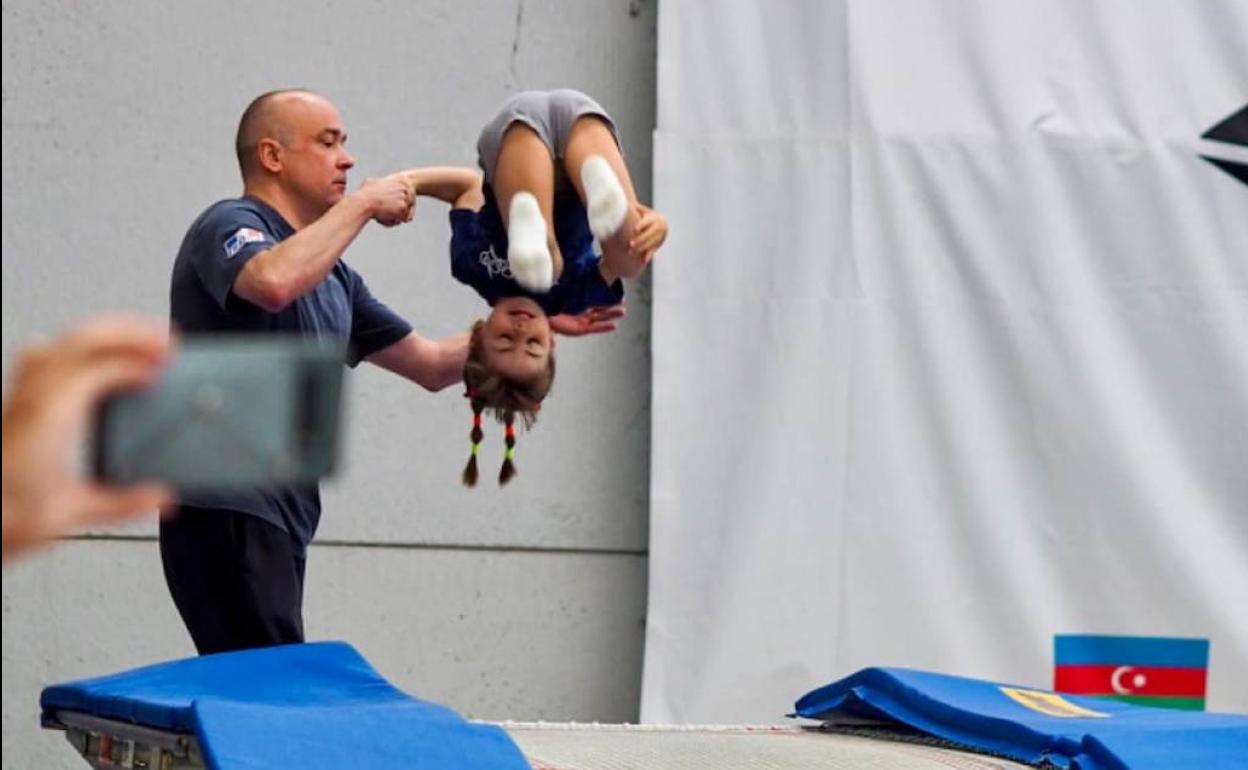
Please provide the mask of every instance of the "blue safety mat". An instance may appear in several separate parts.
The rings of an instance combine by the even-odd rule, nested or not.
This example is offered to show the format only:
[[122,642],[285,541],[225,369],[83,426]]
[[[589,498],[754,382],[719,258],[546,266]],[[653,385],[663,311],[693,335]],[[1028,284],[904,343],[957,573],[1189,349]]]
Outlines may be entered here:
[[485,770],[517,770],[530,767],[507,733],[497,727],[469,723],[449,708],[411,698],[382,678],[352,646],[341,642],[318,642],[203,656],[149,666],[109,676],[46,687],[40,698],[45,723],[61,709],[168,731],[196,734],[208,768],[223,770],[297,767],[306,770],[353,767],[481,768]]
[[1144,707],[1106,699],[1056,694],[1050,691],[905,669],[869,668],[804,695],[796,702],[796,715],[833,722],[841,715],[896,723],[954,743],[1033,764],[1045,763],[1080,770],[1142,770],[1188,768],[1248,769],[1248,715],[1203,713]]

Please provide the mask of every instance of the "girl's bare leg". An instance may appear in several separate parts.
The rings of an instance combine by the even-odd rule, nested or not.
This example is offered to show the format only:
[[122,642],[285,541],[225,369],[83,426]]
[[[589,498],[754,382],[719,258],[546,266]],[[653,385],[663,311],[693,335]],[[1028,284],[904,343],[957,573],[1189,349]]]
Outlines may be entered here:
[[521,122],[514,122],[506,131],[502,140],[492,182],[494,192],[504,224],[508,231],[509,249],[508,258],[514,278],[524,287],[536,291],[546,291],[562,272],[563,260],[554,237],[553,215],[554,168],[549,149],[532,128]]
[[584,115],[573,124],[565,152],[565,168],[590,216],[591,227],[601,242],[603,267],[613,276],[636,277],[646,266],[631,255],[628,245],[638,221],[637,198],[630,175],[607,123],[597,116]]

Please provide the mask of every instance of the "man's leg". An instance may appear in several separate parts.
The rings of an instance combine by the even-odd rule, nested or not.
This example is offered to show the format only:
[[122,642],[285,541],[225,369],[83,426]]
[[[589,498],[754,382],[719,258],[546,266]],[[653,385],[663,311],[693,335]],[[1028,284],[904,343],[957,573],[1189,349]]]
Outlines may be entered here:
[[300,642],[304,640],[302,618],[303,552],[285,531],[254,516],[230,510],[182,507],[161,522],[160,535],[162,561],[169,590],[200,654]]

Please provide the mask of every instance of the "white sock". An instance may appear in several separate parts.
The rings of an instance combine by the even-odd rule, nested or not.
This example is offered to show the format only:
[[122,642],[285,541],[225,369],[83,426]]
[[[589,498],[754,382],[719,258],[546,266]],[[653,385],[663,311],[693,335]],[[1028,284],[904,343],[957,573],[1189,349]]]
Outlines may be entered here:
[[586,159],[581,168],[581,177],[586,199],[586,208],[590,228],[596,239],[601,242],[609,239],[624,225],[628,212],[628,199],[620,182],[606,159],[598,155],[593,155]]
[[553,284],[553,261],[547,243],[546,224],[535,196],[528,192],[518,192],[511,199],[508,227],[508,261],[514,280],[523,287],[532,291],[547,292]]

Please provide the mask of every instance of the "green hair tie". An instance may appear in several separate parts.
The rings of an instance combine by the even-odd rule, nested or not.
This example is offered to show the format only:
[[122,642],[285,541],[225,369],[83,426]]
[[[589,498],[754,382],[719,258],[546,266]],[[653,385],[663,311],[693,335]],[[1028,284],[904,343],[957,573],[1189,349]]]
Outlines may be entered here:
[[479,446],[479,444],[478,444],[473,443],[471,447],[471,454],[475,456],[476,455],[478,454]]
[[514,460],[514,448],[509,447],[505,451],[505,459],[510,460]]

